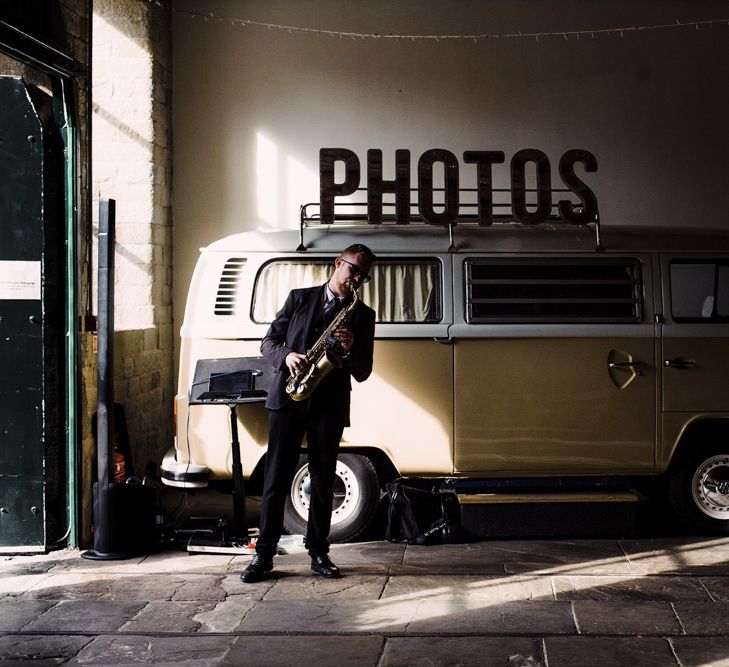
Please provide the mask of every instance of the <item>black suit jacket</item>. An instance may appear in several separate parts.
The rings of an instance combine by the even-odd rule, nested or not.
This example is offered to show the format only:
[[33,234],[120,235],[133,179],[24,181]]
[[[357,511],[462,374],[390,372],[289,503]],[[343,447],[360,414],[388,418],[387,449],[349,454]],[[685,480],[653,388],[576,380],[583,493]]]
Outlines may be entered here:
[[[319,287],[295,289],[290,292],[283,307],[272,323],[261,345],[261,352],[274,368],[273,378],[266,405],[269,409],[278,410],[292,400],[285,392],[285,387],[290,374],[284,360],[290,352],[305,353],[317,339],[314,330],[325,296],[326,284]],[[348,358],[344,360],[342,368],[334,368],[315,390],[313,397],[326,400],[333,408],[342,410],[348,424],[351,386],[351,376],[360,382],[367,379],[372,371],[375,321],[375,312],[360,301],[345,326],[354,334],[354,343]]]

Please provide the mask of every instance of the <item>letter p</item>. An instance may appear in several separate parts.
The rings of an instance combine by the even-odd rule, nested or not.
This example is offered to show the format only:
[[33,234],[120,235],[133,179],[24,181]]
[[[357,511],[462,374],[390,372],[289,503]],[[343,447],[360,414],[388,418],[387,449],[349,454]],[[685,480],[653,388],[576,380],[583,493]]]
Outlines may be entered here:
[[[347,149],[339,148],[322,148],[319,155],[320,171],[320,220],[322,224],[332,224],[334,220],[334,197],[339,196],[345,196],[353,193],[357,190],[360,180],[360,163],[355,153]],[[338,160],[343,162],[345,167],[345,180],[341,183],[335,183],[335,164]]]

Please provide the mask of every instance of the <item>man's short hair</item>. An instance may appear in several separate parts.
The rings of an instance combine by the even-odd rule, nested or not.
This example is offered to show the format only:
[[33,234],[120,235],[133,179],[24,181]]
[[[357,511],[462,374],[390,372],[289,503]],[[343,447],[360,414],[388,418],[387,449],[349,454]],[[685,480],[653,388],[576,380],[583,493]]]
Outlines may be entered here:
[[353,244],[344,249],[341,254],[342,256],[349,255],[353,255],[362,254],[370,263],[374,263],[376,259],[376,255],[372,251],[370,248],[363,244],[357,243],[358,244]]

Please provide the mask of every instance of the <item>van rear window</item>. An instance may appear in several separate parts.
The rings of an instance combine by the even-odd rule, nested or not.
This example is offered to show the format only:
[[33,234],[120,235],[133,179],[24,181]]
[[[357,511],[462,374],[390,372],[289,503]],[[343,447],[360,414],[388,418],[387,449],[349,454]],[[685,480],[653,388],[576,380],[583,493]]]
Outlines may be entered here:
[[[372,280],[360,288],[361,300],[374,309],[377,323],[434,323],[442,320],[441,283],[441,263],[435,259],[378,259],[371,271]],[[251,309],[252,319],[258,323],[270,323],[282,306],[290,289],[320,285],[327,281],[333,268],[333,259],[311,259],[306,261],[278,260],[265,265],[257,277]]]
[[569,323],[640,322],[642,318],[642,293],[640,263],[634,259],[597,261],[576,259],[570,260],[525,259],[505,260],[486,258],[474,258],[466,261],[466,318],[469,323],[513,322]]
[[708,261],[675,261],[670,264],[671,307],[673,319],[677,321],[712,322],[729,322],[729,260],[710,260]]

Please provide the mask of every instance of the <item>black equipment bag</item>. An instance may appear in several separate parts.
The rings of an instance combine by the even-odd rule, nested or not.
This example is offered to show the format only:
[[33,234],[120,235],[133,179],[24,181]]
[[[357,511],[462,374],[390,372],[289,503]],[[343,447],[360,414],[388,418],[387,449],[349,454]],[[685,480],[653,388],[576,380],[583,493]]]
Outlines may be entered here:
[[418,545],[456,542],[458,538],[459,520],[459,506],[457,496],[452,492],[441,493],[437,490],[440,484],[418,480],[398,479],[386,485],[389,497],[389,507],[386,540],[393,542],[405,542]]

